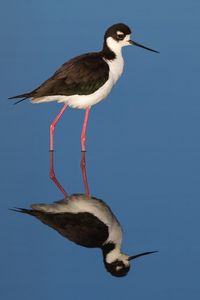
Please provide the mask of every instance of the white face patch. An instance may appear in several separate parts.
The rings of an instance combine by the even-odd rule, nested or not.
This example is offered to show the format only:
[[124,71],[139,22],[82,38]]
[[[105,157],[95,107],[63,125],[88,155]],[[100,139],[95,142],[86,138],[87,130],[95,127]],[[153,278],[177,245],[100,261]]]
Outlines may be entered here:
[[121,261],[123,262],[125,266],[129,266],[129,262],[128,260],[129,256],[121,253],[119,250],[120,249],[115,248],[115,249],[111,251],[111,252],[107,254],[106,259],[106,261],[107,263],[111,263],[117,260]]
[[106,39],[107,45],[113,52],[117,54],[121,52],[122,47],[127,46],[131,45],[130,44],[129,41],[131,36],[129,33],[128,36],[127,34],[123,40],[116,41],[114,38],[110,37],[109,37]]
[[110,49],[111,50],[116,54],[121,53],[121,49],[122,47],[120,43],[113,38],[112,37],[108,37],[106,40],[107,45]]

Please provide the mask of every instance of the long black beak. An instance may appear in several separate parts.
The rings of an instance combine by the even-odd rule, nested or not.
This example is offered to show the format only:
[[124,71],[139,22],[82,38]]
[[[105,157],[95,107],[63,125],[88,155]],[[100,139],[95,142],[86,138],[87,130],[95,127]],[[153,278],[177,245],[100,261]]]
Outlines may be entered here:
[[159,251],[148,251],[150,252],[145,252],[132,256],[131,255],[128,259],[129,261],[137,258],[143,256],[151,254],[158,252]]
[[134,45],[145,49],[156,53],[160,53],[159,52],[150,48],[144,46],[131,40],[129,40],[129,43],[132,45]]

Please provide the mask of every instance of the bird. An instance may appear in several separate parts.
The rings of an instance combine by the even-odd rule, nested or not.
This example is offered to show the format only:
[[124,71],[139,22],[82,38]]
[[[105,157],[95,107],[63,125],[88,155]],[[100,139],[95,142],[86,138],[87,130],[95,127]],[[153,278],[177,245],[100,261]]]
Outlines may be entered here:
[[38,87],[32,91],[8,98],[11,99],[23,98],[15,103],[18,103],[26,99],[30,99],[32,103],[45,103],[53,101],[57,101],[59,103],[64,103],[64,105],[50,126],[50,151],[54,151],[54,133],[55,127],[65,110],[69,107],[86,110],[81,135],[81,148],[82,152],[86,151],[86,132],[90,109],[94,105],[106,98],[122,74],[124,65],[124,60],[122,54],[122,48],[126,46],[133,45],[137,46],[156,53],[160,53],[158,51],[151,49],[131,40],[131,29],[126,25],[122,23],[118,23],[109,27],[105,32],[103,46],[102,50],[98,52],[87,53],[73,58],[62,65],[49,79],[45,81]]
[[102,250],[103,260],[106,270],[112,275],[116,277],[121,277],[127,275],[130,269],[130,261],[143,256],[158,252],[156,251],[149,251],[130,256],[121,252],[121,247],[123,235],[122,228],[119,222],[107,204],[102,200],[92,196],[88,196],[84,194],[74,194],[52,204],[32,204],[31,209],[19,208],[10,209],[18,212],[30,215],[35,217],[45,224],[56,230],[59,234],[78,245],[89,248],[98,248]]

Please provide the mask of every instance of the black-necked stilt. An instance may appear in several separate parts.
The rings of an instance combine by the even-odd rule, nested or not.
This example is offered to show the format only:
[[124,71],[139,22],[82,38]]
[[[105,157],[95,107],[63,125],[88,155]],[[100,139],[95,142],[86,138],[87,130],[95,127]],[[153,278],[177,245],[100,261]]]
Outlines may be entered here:
[[158,251],[150,251],[141,253],[131,256],[122,253],[121,250],[122,237],[123,237],[121,225],[111,210],[105,202],[94,197],[87,197],[86,195],[77,194],[69,196],[63,200],[50,204],[32,204],[30,209],[17,208],[13,210],[31,215],[39,219],[43,223],[58,231],[62,236],[81,246],[91,248],[100,248],[102,251],[104,264],[108,272],[115,276],[119,277],[127,275],[130,269],[130,261],[139,257],[157,252]]
[[131,31],[129,27],[124,24],[119,23],[112,26],[105,31],[103,49],[99,52],[85,54],[74,58],[64,64],[46,81],[33,91],[9,98],[9,99],[22,98],[17,103],[30,97],[32,103],[40,103],[54,101],[65,103],[61,110],[50,126],[50,150],[54,151],[54,131],[56,124],[68,106],[73,108],[86,109],[84,121],[81,136],[82,151],[86,150],[85,144],[86,142],[86,130],[89,113],[91,106],[99,102],[108,96],[112,88],[122,74],[123,70],[124,62],[121,51],[123,46],[134,45],[158,53],[158,51],[148,48],[131,40]]

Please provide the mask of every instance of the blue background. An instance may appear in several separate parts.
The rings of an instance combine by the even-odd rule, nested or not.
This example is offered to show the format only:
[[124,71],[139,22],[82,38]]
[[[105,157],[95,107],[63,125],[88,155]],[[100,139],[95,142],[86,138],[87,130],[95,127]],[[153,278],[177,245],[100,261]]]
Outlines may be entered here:
[[[75,299],[199,299],[200,294],[199,277],[200,247],[199,222],[200,202],[200,135],[199,62],[200,44],[199,40],[200,22],[199,16],[200,2],[196,0],[190,1],[131,0],[117,1],[105,1],[7,0],[1,2],[0,19],[1,101],[0,108],[1,172],[1,207],[0,214],[1,242],[0,291],[2,299],[63,299],[68,297]],[[129,275],[124,278],[114,278],[105,272],[99,251],[82,248],[69,242],[33,218],[8,211],[13,206],[27,207],[34,202],[52,202],[63,198],[49,178],[49,125],[61,107],[56,103],[33,105],[28,101],[15,106],[7,97],[32,90],[51,75],[63,62],[76,55],[101,48],[105,28],[117,22],[124,22],[131,27],[136,41],[160,51],[159,55],[134,47],[128,47],[123,50],[125,61],[124,74],[106,101],[92,108],[88,126],[87,155],[88,178],[92,195],[101,198],[109,204],[123,225],[124,231],[123,250],[130,255],[142,251],[159,250],[158,254],[139,259],[133,263]],[[80,135],[84,111],[70,109],[66,112],[56,129],[56,153],[55,164],[57,177],[70,194],[84,191],[79,165],[80,157]]]

